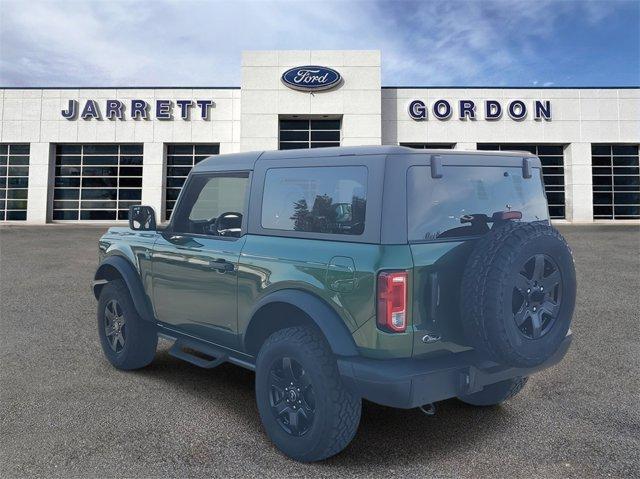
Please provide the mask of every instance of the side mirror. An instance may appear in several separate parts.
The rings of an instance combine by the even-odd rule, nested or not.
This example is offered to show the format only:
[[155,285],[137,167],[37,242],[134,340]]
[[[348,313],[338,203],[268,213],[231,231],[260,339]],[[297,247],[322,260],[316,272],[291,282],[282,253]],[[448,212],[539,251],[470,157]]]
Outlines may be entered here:
[[156,221],[155,212],[153,208],[149,206],[136,205],[129,207],[129,228],[136,231],[156,231]]

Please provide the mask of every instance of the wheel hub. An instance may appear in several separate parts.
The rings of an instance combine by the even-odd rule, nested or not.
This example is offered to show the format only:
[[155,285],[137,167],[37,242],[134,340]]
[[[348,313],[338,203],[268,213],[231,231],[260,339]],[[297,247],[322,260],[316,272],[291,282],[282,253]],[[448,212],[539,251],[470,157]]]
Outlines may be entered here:
[[299,399],[295,390],[291,388],[287,388],[287,392],[288,396],[287,401],[290,403],[294,403]]
[[538,286],[533,286],[531,289],[531,293],[529,293],[528,297],[529,303],[534,305],[538,305],[543,302],[546,296],[543,290]]

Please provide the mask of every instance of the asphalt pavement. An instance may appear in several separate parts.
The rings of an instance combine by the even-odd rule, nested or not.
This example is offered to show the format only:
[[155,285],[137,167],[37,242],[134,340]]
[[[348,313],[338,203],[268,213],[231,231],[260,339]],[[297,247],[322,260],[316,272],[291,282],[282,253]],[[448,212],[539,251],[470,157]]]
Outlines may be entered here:
[[111,367],[100,351],[95,316],[96,304],[89,287],[97,262],[97,240],[105,228],[68,225],[0,226],[0,477],[332,477],[640,477],[640,229],[636,226],[559,226],[575,252],[579,290],[573,325],[574,342],[564,362],[533,377],[520,395],[497,408],[476,409],[452,400],[439,403],[436,417],[427,417],[417,410],[398,410],[365,403],[357,437],[342,454],[318,464],[298,464],[281,455],[269,441],[261,426],[254,400],[253,373],[228,364],[206,371],[169,356],[163,342],[152,365],[137,372],[121,372]]

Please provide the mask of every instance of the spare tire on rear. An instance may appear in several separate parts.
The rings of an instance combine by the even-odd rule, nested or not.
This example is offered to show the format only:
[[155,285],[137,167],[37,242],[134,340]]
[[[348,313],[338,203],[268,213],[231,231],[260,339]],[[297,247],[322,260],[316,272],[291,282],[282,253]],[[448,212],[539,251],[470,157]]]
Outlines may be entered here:
[[571,321],[575,304],[576,288],[575,268],[571,251],[562,235],[553,227],[543,222],[526,223],[508,222],[503,225],[497,225],[479,240],[468,260],[461,285],[461,316],[466,337],[473,347],[498,363],[516,367],[532,367],[543,363],[554,355],[567,334]]

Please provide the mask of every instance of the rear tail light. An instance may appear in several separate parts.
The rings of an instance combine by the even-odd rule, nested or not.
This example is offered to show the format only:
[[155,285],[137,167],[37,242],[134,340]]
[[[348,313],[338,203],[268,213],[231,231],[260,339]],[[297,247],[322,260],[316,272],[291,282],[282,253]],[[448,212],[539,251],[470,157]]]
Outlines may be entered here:
[[377,323],[379,328],[391,332],[402,332],[406,331],[407,323],[407,286],[408,276],[407,272],[382,272],[378,274],[377,291]]

